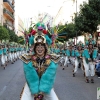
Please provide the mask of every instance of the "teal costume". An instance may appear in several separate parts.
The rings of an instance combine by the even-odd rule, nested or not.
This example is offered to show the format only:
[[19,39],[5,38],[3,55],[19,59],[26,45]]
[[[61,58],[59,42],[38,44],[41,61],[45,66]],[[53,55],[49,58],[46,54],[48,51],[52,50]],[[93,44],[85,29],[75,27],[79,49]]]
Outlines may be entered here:
[[7,48],[4,48],[3,50],[3,54],[6,55],[7,53]]
[[74,57],[75,55],[75,50],[72,49],[72,50],[67,49],[65,52],[68,57],[71,57],[69,56]]
[[92,61],[96,59],[97,57],[98,50],[97,49],[93,49],[93,51],[91,55],[89,54],[89,50],[87,49],[86,48],[83,52],[83,57],[85,57],[87,64],[91,58]]
[[0,49],[0,55],[4,54],[3,53],[3,49]]
[[[57,69],[58,65],[59,64],[57,64],[60,58],[55,55],[47,54],[49,52],[43,53],[42,54],[42,58],[40,58],[38,53],[34,54],[32,54],[32,52],[28,54],[24,54],[20,56],[20,58],[23,62],[24,68],[24,72],[26,80],[27,83],[30,91],[32,95],[30,96],[34,95],[34,99],[35,100],[36,100],[35,98],[39,98],[40,93],[42,92],[43,94],[40,94],[43,96],[44,95],[44,97],[40,97],[43,98],[40,100],[44,100],[42,99],[44,98],[46,94],[50,95],[51,91],[51,90],[53,87],[53,86],[55,79]],[[48,46],[50,46],[52,42],[52,41],[48,36],[47,34],[43,34],[41,26],[43,27],[40,23],[36,24],[37,25],[35,26],[39,29],[37,34],[33,35],[34,36],[29,37],[29,44],[32,45],[34,44],[34,47],[36,46],[42,46],[43,43],[45,49],[45,46],[48,51],[48,49],[46,44],[47,42]],[[38,48],[36,47],[37,49],[38,51]],[[43,50],[45,51],[44,48]],[[48,100],[50,99],[45,99]],[[33,47],[33,51],[34,49]],[[46,98],[48,98],[47,96]]]
[[34,65],[32,65],[32,62],[26,63],[28,64],[24,63],[24,69],[26,80],[29,86],[31,93],[34,94],[41,92],[48,93],[50,93],[51,88],[52,89],[54,82],[57,68],[57,64],[56,64],[52,61],[51,60],[50,64],[46,70],[43,74],[41,78],[40,79],[37,73],[35,67],[34,69]]

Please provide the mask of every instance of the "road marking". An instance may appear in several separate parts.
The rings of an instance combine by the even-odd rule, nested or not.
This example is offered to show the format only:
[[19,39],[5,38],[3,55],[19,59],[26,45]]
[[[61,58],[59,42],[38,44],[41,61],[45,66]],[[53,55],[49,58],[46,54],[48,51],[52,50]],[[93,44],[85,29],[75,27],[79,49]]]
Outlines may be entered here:
[[3,86],[5,87],[1,90],[0,95],[1,96],[5,90],[6,90],[7,86]]

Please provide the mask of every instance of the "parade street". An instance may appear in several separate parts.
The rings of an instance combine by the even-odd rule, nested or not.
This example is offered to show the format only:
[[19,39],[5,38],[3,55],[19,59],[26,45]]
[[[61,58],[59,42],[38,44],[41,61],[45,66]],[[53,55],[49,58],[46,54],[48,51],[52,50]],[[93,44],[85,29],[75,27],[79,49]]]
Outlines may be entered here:
[[[57,74],[55,82],[54,89],[59,99],[60,100],[97,100],[97,87],[100,87],[100,79],[95,76],[94,81],[96,83],[87,83],[86,84],[85,79],[82,72],[80,68],[79,68],[75,78],[72,75],[72,65],[68,64],[70,65],[64,69],[66,70],[62,70],[62,67],[60,66],[58,67]],[[10,62],[4,71],[3,67],[0,67],[0,100],[19,100],[20,98],[20,94],[25,83],[25,79],[23,71],[23,65],[21,61],[20,60],[16,61],[14,64],[10,64]]]

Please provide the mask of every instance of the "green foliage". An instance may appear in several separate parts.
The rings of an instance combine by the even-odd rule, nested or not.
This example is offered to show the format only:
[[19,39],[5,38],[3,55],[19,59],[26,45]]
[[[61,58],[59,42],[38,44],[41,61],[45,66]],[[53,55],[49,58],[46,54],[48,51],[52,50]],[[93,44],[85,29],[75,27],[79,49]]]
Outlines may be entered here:
[[9,37],[8,31],[5,27],[1,26],[0,27],[0,40],[9,40],[10,36]]
[[[58,41],[64,42],[63,41],[67,41],[69,38],[72,38],[76,36],[76,29],[75,29],[75,24],[72,23],[66,24],[65,25],[59,25],[59,27],[58,27]],[[66,38],[60,37],[60,36],[65,36]],[[65,32],[66,34],[64,34]],[[59,35],[61,35],[59,36]]]
[[70,23],[66,25],[66,31],[68,34],[67,33],[67,38],[72,38],[76,36],[75,24],[71,23]]
[[18,37],[15,33],[14,35],[14,42],[17,42],[18,44]]
[[79,14],[75,17],[75,23],[77,31],[87,32],[92,33],[96,31],[97,29],[97,25],[100,24],[100,9],[99,11],[100,7],[100,0],[89,0],[89,4],[85,3],[84,4],[80,6],[80,10]]
[[23,37],[21,36],[19,36],[18,39],[18,43],[22,44],[22,46],[25,42]]
[[18,42],[18,37],[13,30],[7,29],[10,37],[9,42]]

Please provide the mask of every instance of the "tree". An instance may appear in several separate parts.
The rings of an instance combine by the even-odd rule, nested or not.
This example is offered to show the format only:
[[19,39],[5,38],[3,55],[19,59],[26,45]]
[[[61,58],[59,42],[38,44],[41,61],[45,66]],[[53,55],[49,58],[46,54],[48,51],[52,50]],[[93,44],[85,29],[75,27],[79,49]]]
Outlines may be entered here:
[[10,40],[8,41],[13,42],[18,42],[18,37],[13,30],[8,29],[9,37],[10,35]]
[[18,44],[18,37],[15,33],[14,35],[14,42],[17,42]]
[[57,40],[59,41],[63,41],[61,42],[66,41],[70,38],[76,37],[76,35],[75,24],[71,23],[68,24],[62,25],[61,24],[58,28],[58,36]]
[[84,2],[84,4],[80,6],[80,10],[79,14],[75,17],[75,23],[77,31],[86,32],[92,33],[96,32],[97,28],[97,26],[100,22],[100,9],[99,11],[100,5],[100,0],[89,0],[89,4],[88,4]]
[[76,33],[75,24],[71,23],[70,23],[68,24],[67,24],[66,28],[67,36],[68,40],[70,38],[76,37]]
[[9,40],[10,36],[9,37],[8,31],[5,27],[1,26],[0,27],[0,38],[1,42],[3,40]]
[[24,38],[21,36],[19,36],[18,39],[18,43],[23,44],[25,44]]

